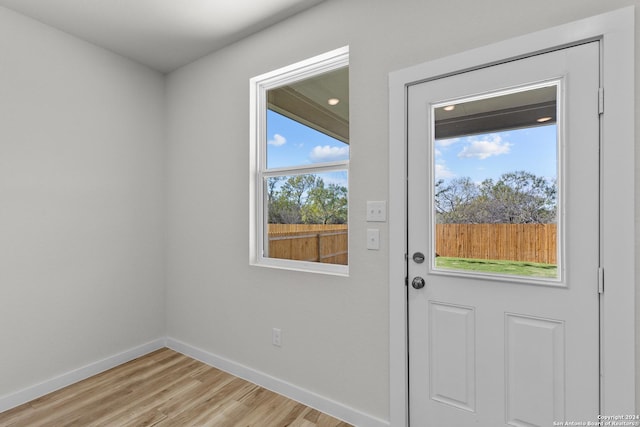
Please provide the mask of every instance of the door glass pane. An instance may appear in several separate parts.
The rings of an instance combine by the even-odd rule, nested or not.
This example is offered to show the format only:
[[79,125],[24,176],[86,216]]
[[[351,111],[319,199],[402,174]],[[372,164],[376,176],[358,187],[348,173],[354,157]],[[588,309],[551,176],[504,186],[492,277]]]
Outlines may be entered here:
[[557,97],[559,82],[435,105],[432,112],[434,134],[432,147],[433,167],[433,204],[435,223],[433,227],[434,269],[442,270],[554,279],[558,278],[558,219],[559,214],[558,109]]

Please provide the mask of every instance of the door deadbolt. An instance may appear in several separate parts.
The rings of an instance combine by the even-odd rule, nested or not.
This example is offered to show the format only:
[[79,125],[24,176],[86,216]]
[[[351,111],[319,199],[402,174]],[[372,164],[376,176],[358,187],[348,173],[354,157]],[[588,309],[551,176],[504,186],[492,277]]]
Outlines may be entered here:
[[419,264],[423,263],[425,259],[425,255],[423,253],[419,252],[415,252],[412,257],[412,258],[414,262]]
[[412,287],[417,290],[420,289],[424,288],[425,284],[425,280],[421,277],[415,277],[412,281]]

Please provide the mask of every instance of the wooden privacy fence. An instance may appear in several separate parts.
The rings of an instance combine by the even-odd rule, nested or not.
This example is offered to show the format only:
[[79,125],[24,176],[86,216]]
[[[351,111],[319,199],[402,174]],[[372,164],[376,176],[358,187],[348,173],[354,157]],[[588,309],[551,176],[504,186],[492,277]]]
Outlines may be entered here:
[[504,260],[557,264],[557,224],[436,224],[436,253],[440,256],[447,257]]
[[[503,260],[557,264],[557,224],[436,224],[436,253],[440,256],[448,257]],[[268,235],[268,257],[347,265],[348,261],[348,225],[296,224],[269,224]]]
[[348,226],[344,224],[331,225],[315,224],[269,224],[268,235],[269,244],[268,249],[268,257],[275,258],[309,261],[347,265],[348,261]]

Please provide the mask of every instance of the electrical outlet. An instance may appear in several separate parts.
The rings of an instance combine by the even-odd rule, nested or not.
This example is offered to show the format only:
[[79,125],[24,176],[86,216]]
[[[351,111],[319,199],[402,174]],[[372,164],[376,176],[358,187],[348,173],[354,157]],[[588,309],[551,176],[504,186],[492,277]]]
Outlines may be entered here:
[[273,328],[272,331],[272,343],[274,346],[281,347],[282,343],[282,333],[281,329],[277,328]]

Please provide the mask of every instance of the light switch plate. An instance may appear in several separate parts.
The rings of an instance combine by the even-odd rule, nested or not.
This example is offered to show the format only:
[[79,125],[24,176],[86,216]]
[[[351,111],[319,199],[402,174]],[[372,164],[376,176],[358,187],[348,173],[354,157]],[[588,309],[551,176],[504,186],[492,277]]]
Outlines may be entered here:
[[369,222],[386,222],[386,201],[367,201],[367,211],[366,220]]
[[380,240],[380,236],[379,229],[367,229],[367,249],[372,250],[379,250]]

